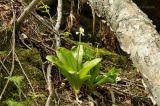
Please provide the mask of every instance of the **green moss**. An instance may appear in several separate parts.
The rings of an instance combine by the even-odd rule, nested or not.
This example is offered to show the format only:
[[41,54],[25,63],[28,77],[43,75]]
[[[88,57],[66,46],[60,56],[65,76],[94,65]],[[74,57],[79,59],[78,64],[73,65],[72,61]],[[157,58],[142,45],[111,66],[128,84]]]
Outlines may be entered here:
[[35,65],[41,64],[41,59],[39,53],[36,49],[33,48],[32,50],[29,49],[17,48],[16,51],[20,61],[26,62],[30,62],[28,63]]
[[[85,46],[83,47],[89,49],[89,51],[93,53],[95,57],[96,52],[97,54],[98,55],[103,57],[107,57],[106,56],[110,58],[113,63],[118,63],[123,64],[124,63],[125,64],[126,63],[128,59],[127,60],[127,56],[123,56],[113,52],[109,51],[104,48],[97,48],[92,46],[88,43],[81,42],[81,45]],[[66,41],[77,46],[78,44],[79,46],[79,42],[78,41],[74,41],[68,38],[65,38]]]
[[[25,72],[30,80],[32,84],[34,89],[40,89],[37,91],[40,91],[44,88],[46,83],[41,69],[41,64],[42,64],[40,55],[39,54],[38,50],[33,48],[32,50],[28,49],[24,49],[24,48],[17,47],[16,49],[16,53]],[[8,98],[12,98],[16,99],[20,98],[17,96],[15,97],[16,92],[17,94],[17,88],[13,83],[9,83],[9,86],[8,86],[6,91],[3,97],[3,100],[7,100]],[[0,86],[0,90],[1,92],[3,88],[6,82],[6,81],[5,77],[9,76],[3,71],[0,71],[0,82],[2,82],[2,84]],[[28,82],[25,77],[22,85],[22,89],[24,93],[28,95],[31,90],[28,84]],[[24,76],[24,75],[21,68],[20,67],[18,62],[16,60],[15,62],[15,67],[13,75],[20,75]],[[8,70],[10,70],[12,62],[12,55],[10,55],[7,59],[5,63],[4,63]],[[7,51],[0,51],[0,57],[6,57],[8,53]],[[9,93],[6,93],[7,92]],[[24,99],[25,101],[25,98]]]
[[13,31],[9,28],[6,30],[4,30],[0,31],[0,51],[7,50],[10,48],[10,43],[12,32]]
[[[31,78],[31,83],[35,86],[42,86],[42,84],[45,85],[45,82],[43,74],[41,68],[42,63],[41,60],[38,50],[33,48],[32,50],[29,49],[17,48],[16,51],[20,61],[21,61],[21,63],[25,71],[29,78],[30,80]],[[18,68],[17,72],[19,70],[22,70]],[[23,73],[21,71],[19,72]]]

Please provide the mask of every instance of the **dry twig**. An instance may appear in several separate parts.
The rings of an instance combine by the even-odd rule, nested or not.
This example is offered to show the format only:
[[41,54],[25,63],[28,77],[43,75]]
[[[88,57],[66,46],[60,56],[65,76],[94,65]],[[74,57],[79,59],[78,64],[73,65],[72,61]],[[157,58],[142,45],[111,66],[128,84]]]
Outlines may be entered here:
[[31,88],[33,93],[35,94],[35,91],[32,85],[30,80],[25,72],[19,59],[16,53],[15,54],[15,58],[19,65],[22,71],[22,72],[26,78]]
[[31,11],[32,10],[33,10],[35,6],[39,1],[40,0],[33,0],[24,10],[23,12],[17,20],[17,24],[20,25],[25,19]]
[[[13,73],[15,65],[15,29],[16,31],[15,27],[16,17],[16,13],[14,9],[13,12],[13,26],[12,39],[12,47],[11,45],[12,49],[12,64],[11,69],[9,75],[9,77],[11,77]],[[0,100],[1,100],[4,93],[5,92],[9,82],[9,79],[8,79],[0,95]],[[13,5],[12,4],[12,6],[13,6]],[[13,7],[12,8],[13,10]]]
[[[55,26],[55,30],[58,32],[59,29],[61,24],[62,14],[62,0],[58,0],[58,4],[57,11],[58,15],[57,18],[57,22]],[[57,35],[55,35],[56,43],[56,47],[59,47],[60,45],[60,37]]]
[[[50,63],[47,68],[47,82],[49,93],[48,99],[47,100],[45,106],[49,106],[51,99],[52,93],[53,95],[52,88],[51,73],[52,66]],[[57,18],[57,22],[53,30],[55,29],[57,33],[60,27],[62,16],[62,0],[58,0],[57,12],[58,14]],[[59,35],[55,34],[56,43],[56,47],[57,49],[60,45],[60,39]]]
[[49,106],[50,105],[51,97],[53,93],[52,91],[52,87],[51,74],[52,64],[49,64],[47,68],[47,83],[48,87],[49,95],[46,102],[45,106]]

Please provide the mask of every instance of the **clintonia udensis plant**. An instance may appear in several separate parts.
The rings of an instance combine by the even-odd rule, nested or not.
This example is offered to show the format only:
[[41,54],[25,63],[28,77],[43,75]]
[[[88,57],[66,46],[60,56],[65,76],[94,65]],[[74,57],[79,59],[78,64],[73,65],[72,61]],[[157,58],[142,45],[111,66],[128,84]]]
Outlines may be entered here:
[[66,78],[69,82],[73,89],[76,94],[78,94],[82,85],[84,84],[84,82],[90,78],[91,78],[91,75],[89,73],[90,70],[98,64],[101,60],[101,58],[96,58],[90,61],[83,62],[83,53],[84,55],[83,47],[84,46],[80,45],[76,48],[71,49],[73,50],[69,50],[67,49],[62,47],[57,50],[56,53],[57,56],[49,55],[46,57],[47,59],[48,60],[57,66],[60,70],[60,71]]
[[104,75],[99,75],[100,68],[100,64],[101,58],[93,58],[88,61],[86,59],[84,62],[83,57],[87,55],[86,54],[84,51],[83,45],[80,44],[81,40],[81,36],[85,35],[84,34],[84,29],[80,27],[79,32],[76,33],[79,34],[79,44],[77,48],[73,48],[70,50],[67,49],[63,47],[61,47],[57,50],[56,51],[56,56],[52,55],[48,55],[46,58],[46,59],[54,64],[59,68],[61,73],[69,82],[75,93],[76,97],[77,101],[78,100],[77,95],[80,91],[80,87],[81,88],[83,84],[85,84],[90,87],[94,89],[97,85],[100,85],[106,83],[110,83],[115,82],[120,70],[113,68],[108,72],[103,74]]

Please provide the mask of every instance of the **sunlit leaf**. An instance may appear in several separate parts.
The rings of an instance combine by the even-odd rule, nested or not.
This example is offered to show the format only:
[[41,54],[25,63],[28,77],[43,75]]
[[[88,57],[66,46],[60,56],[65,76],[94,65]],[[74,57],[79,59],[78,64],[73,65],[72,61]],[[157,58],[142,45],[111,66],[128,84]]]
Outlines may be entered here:
[[68,36],[72,35],[73,34],[69,32],[64,32],[59,35]]
[[71,68],[72,68],[72,70],[76,71],[77,69],[77,62],[73,55],[71,51],[65,48],[58,48],[60,49],[56,52],[57,54],[58,59],[65,65]]
[[78,70],[81,68],[83,57],[84,52],[83,47],[84,46],[80,45],[76,48],[72,48],[72,53],[77,62],[77,64],[78,66],[77,65]]
[[6,100],[5,103],[9,106],[24,106],[26,105],[22,102],[12,100],[8,99],[10,100]]
[[88,81],[87,83],[90,85],[95,83],[95,80],[99,73],[100,69],[100,64],[97,64],[96,66],[91,69],[89,73],[91,76],[91,77]]
[[9,77],[4,77],[7,79],[13,82],[17,85],[20,86],[22,81],[23,81],[24,77],[22,76],[13,76]]
[[29,95],[33,98],[32,99],[42,98],[40,99],[46,99],[47,97],[43,94],[39,93],[33,94],[35,93]]
[[96,81],[97,79],[97,83],[96,84],[98,85],[106,83],[112,83],[116,82],[116,78],[117,78],[120,72],[120,69],[112,68],[110,71],[103,75],[99,77],[97,77]]
[[99,58],[89,61],[88,61],[83,64],[82,62],[84,53],[83,47],[84,46],[80,45],[76,48],[71,49],[73,50],[69,50],[65,48],[60,48],[56,51],[57,57],[56,56],[52,56],[50,55],[45,58],[57,66],[60,70],[60,71],[64,77],[68,80],[75,93],[79,93],[81,87],[84,83],[87,80],[91,78],[91,75],[87,73],[102,60]]
[[67,72],[70,73],[75,73],[75,72],[71,67],[67,67],[69,66],[63,64],[59,59],[54,56],[50,55],[49,54],[46,58],[47,60],[53,63],[61,69],[63,75],[67,74]]
[[96,58],[96,59],[89,61],[85,62],[83,65],[82,69],[80,69],[79,73],[80,75],[84,75],[88,74],[89,71],[101,61],[101,58]]

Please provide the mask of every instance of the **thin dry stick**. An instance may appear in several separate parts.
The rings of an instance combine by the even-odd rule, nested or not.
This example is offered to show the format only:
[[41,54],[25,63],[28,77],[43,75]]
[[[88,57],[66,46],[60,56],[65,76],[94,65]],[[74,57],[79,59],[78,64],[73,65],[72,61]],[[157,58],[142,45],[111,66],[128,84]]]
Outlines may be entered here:
[[37,3],[38,5],[38,2],[41,0],[33,0],[24,10],[23,12],[17,20],[17,24],[20,25],[28,15],[31,11],[32,13],[31,9],[32,11]]
[[112,89],[113,88],[109,88],[109,91],[111,95],[112,101],[112,106],[115,106],[115,98],[114,93]]
[[[14,21],[13,26],[12,39],[12,50],[10,50],[9,55],[8,53],[7,58],[10,54],[11,52],[12,54],[12,65],[10,73],[9,71],[5,66],[2,61],[0,61],[3,67],[7,72],[9,75],[9,77],[11,77],[13,73],[15,65],[15,13],[13,10],[13,19]],[[2,99],[4,92],[5,92],[9,82],[9,80],[7,80],[6,85],[5,85],[3,90],[2,91],[0,97],[0,101]],[[22,90],[23,97],[24,96],[26,99],[26,96]],[[3,61],[4,61],[7,59],[5,58]],[[16,86],[17,86],[17,85],[16,84]]]
[[1,63],[3,68],[4,68],[8,75],[9,75],[9,71],[1,60],[0,59],[0,63]]
[[[14,19],[13,26],[12,39],[12,64],[11,69],[9,75],[9,77],[11,77],[13,73],[15,65],[15,22],[16,18],[15,13],[16,13],[14,9],[13,12],[13,21]],[[5,92],[9,82],[9,79],[8,79],[0,95],[0,100],[1,100],[4,93]]]
[[[1,63],[3,68],[6,70],[8,75],[9,75],[9,71],[2,61],[0,59],[0,63]],[[23,96],[26,98],[26,96],[23,91],[21,91]],[[16,86],[18,87],[17,84]]]
[[[46,13],[50,16],[49,17],[51,24],[51,26],[54,27],[53,22],[55,21],[53,21],[51,16],[49,12]],[[41,4],[44,6],[45,5],[41,0]]]
[[[4,56],[6,57],[2,60],[3,64],[5,61],[12,52],[12,50],[10,50],[8,54],[6,55],[8,56]],[[1,71],[2,67],[2,65],[0,68]]]
[[[55,26],[55,30],[58,32],[59,29],[61,24],[62,16],[62,0],[58,0],[57,13],[58,14],[57,18],[57,22]],[[56,50],[59,46],[60,48],[60,39],[59,35],[55,34],[56,44]],[[59,71],[59,75],[60,77],[60,73]],[[61,80],[61,77],[60,78]]]
[[52,88],[52,84],[51,77],[51,73],[52,65],[50,63],[47,68],[47,81],[48,87],[49,95],[46,102],[45,106],[49,106],[51,99],[52,93],[53,95]]
[[[47,82],[49,93],[48,99],[47,100],[45,106],[49,106],[51,99],[52,93],[53,95],[52,88],[51,73],[52,66],[50,63],[47,68]],[[57,12],[58,14],[57,18],[57,22],[54,28],[53,27],[53,31],[55,29],[57,33],[60,27],[62,16],[62,0],[58,0]],[[57,49],[60,45],[60,37],[56,34],[55,35],[56,43],[56,47]]]
[[35,94],[35,91],[32,85],[30,80],[25,72],[19,59],[16,53],[15,54],[15,58],[19,65],[22,71],[22,72],[26,78],[31,88],[33,93]]
[[[55,30],[58,32],[59,29],[61,24],[62,14],[62,0],[58,0],[57,12],[58,14],[57,18],[57,22],[55,26]],[[60,45],[60,37],[57,35],[55,35],[56,43],[56,47],[59,47]]]
[[74,15],[73,16],[73,12],[74,0],[71,2],[71,7],[70,14],[67,20],[68,26],[67,26],[69,30],[73,27],[74,22],[76,19]]
[[[53,30],[51,26],[52,25],[50,25],[42,18],[38,15],[33,13],[34,12],[31,12],[32,16],[40,22],[46,27],[50,30]],[[55,31],[54,30],[54,32],[55,32]]]
[[[19,65],[22,71],[22,72],[26,78],[32,90],[33,94],[35,94],[35,91],[32,85],[30,80],[25,72],[19,59],[16,53],[15,54],[15,58]],[[36,105],[38,106],[38,104],[35,100]]]
[[45,72],[45,67],[44,66],[46,62],[44,64],[42,61],[42,71],[46,82],[47,84],[47,80]]
[[95,30],[95,22],[96,18],[95,15],[95,11],[93,7],[91,5],[90,8],[91,6],[93,20],[92,25],[92,32],[94,36]]

